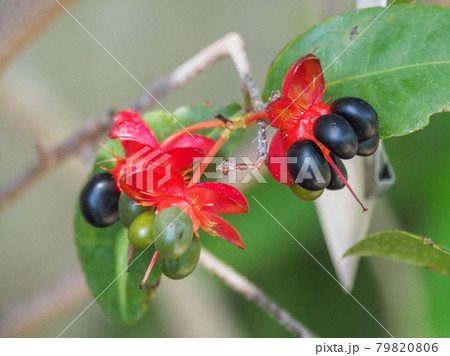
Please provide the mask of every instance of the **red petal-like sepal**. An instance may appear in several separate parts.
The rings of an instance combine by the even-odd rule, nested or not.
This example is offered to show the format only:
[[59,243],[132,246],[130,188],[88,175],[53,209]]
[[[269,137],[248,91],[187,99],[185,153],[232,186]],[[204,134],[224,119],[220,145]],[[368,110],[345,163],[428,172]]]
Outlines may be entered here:
[[320,102],[323,96],[325,86],[320,60],[312,54],[307,54],[295,62],[289,69],[284,79],[282,87],[282,99],[287,98],[295,102],[295,104],[305,109],[312,105]]
[[288,130],[294,128],[300,118],[302,113],[300,110],[300,108],[293,104],[291,100],[286,98],[282,98],[269,103],[266,109],[269,118],[269,122],[271,126],[284,130]]
[[195,205],[201,207],[202,211],[204,210],[216,213],[225,214],[232,214],[247,213],[249,208],[248,203],[244,195],[237,189],[227,184],[216,182],[210,182],[206,183],[200,183],[188,188],[187,193],[193,201],[195,198]]
[[206,137],[199,135],[184,135],[171,144],[162,148],[172,156],[170,162],[173,170],[178,170],[186,168],[203,158],[214,144],[214,141]]
[[185,182],[183,176],[167,167],[153,166],[152,165],[136,170],[135,167],[129,167],[128,171],[122,175],[120,185],[122,189],[128,196],[137,201],[154,202],[156,203],[169,196],[184,196],[185,192]]
[[119,139],[126,153],[127,157],[132,155],[141,149],[145,146],[156,149],[160,149],[157,141],[150,129],[139,114],[133,110],[126,110],[118,113],[117,117],[115,119],[115,124],[109,133],[110,139]]
[[278,130],[272,139],[271,144],[269,150],[269,162],[268,169],[273,178],[279,182],[286,185],[290,185],[295,184],[291,176],[288,171],[286,155],[283,145],[282,139],[282,135],[280,130]]
[[166,164],[170,164],[173,170],[180,170],[192,166],[194,162],[196,162],[203,157],[203,151],[199,149],[190,148],[186,147],[179,147],[181,148],[176,148],[168,151],[167,153],[170,157]]
[[168,151],[175,148],[184,147],[197,148],[202,150],[206,154],[214,144],[214,140],[204,136],[195,134],[191,135],[189,134],[185,134],[178,139],[174,142],[168,145],[166,145],[162,148],[166,151]]
[[246,248],[239,234],[233,227],[233,226],[221,217],[211,212],[207,211],[202,211],[202,215],[215,225],[213,228],[214,232],[225,240],[232,243],[238,247],[244,249]]

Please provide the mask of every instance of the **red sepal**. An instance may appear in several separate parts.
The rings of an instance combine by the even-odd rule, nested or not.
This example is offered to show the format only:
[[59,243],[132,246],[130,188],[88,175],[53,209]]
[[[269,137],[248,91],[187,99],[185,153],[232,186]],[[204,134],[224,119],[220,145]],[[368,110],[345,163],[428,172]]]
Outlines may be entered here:
[[222,238],[227,241],[233,244],[242,249],[246,248],[239,234],[233,227],[233,226],[221,217],[209,211],[202,211],[202,215],[214,224],[213,229],[209,228],[210,232],[214,233]]
[[325,85],[320,60],[312,54],[307,54],[295,62],[288,70],[284,79],[281,92],[282,98],[287,98],[292,101],[294,101],[296,105],[301,107],[305,110],[313,104],[316,104],[320,102],[323,96]]
[[271,144],[269,150],[269,162],[268,169],[273,178],[282,184],[290,186],[295,183],[288,171],[286,155],[283,145],[282,139],[282,135],[280,130],[278,130],[272,139]]
[[170,196],[185,196],[185,182],[182,175],[166,167],[154,166],[150,165],[145,168],[137,169],[126,167],[130,170],[121,176],[120,186],[125,193],[134,200],[139,201],[155,204]]
[[169,151],[174,148],[185,147],[196,148],[201,149],[205,153],[207,153],[213,145],[214,145],[215,141],[207,137],[200,135],[192,134],[194,135],[185,134],[175,141],[168,145],[162,147],[165,151]]
[[201,207],[202,212],[207,211],[223,214],[234,214],[247,213],[249,208],[248,203],[244,195],[237,189],[229,185],[217,182],[208,182],[206,183],[200,183],[188,188],[187,193],[192,199],[196,199],[194,204]]
[[139,113],[133,110],[126,110],[118,113],[115,119],[115,124],[109,133],[110,139],[119,139],[128,158],[129,157],[144,147],[148,147],[156,149],[160,149],[159,145],[155,137],[147,125],[143,120]]
[[293,104],[291,100],[286,98],[282,98],[268,104],[266,111],[268,115],[270,126],[278,128],[284,130],[289,130],[295,127],[300,119],[302,113],[297,106]]

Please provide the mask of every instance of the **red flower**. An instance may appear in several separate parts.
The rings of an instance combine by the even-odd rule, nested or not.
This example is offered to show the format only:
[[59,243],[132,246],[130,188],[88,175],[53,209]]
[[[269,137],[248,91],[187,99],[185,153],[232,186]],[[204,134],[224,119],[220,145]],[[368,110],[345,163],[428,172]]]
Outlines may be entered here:
[[326,88],[320,64],[320,60],[311,54],[307,54],[295,62],[288,70],[283,81],[281,94],[280,98],[269,103],[266,110],[269,119],[270,125],[279,129],[273,137],[269,150],[269,163],[268,168],[271,175],[280,183],[291,186],[295,184],[294,180],[288,172],[286,154],[293,143],[300,140],[311,140],[319,147],[328,163],[338,175],[361,206],[363,211],[367,210],[356,195],[330,155],[331,151],[315,138],[313,130],[315,122],[318,118],[331,112],[330,107],[321,101]]
[[193,222],[194,232],[201,228],[213,236],[219,236],[241,248],[246,248],[237,231],[227,222],[216,214],[239,214],[248,212],[248,202],[238,189],[222,183],[200,183],[187,187],[182,175],[172,170],[171,175],[167,181],[167,171],[162,167],[148,167],[134,172],[131,176],[123,177],[121,181],[121,187],[125,193],[144,206],[156,206],[158,212],[172,206],[177,206],[188,214]]
[[292,144],[301,139],[307,139],[315,142],[319,147],[328,161],[330,151],[314,137],[313,130],[314,122],[321,116],[330,113],[329,105],[321,102],[325,89],[325,84],[319,59],[309,53],[296,61],[287,72],[282,85],[281,98],[268,104],[266,111],[269,118],[270,125],[279,129],[276,133],[271,143],[269,151],[269,171],[274,178],[281,183],[288,185],[294,184],[292,177],[287,173],[286,154]]
[[115,123],[109,134],[111,139],[119,139],[127,157],[116,157],[117,163],[112,172],[119,187],[121,176],[127,172],[130,173],[134,170],[149,165],[168,167],[172,170],[178,171],[192,166],[193,162],[205,155],[214,144],[214,141],[204,136],[187,134],[182,136],[168,145],[160,146],[156,138],[139,113],[133,110],[125,110],[118,113],[115,119]]

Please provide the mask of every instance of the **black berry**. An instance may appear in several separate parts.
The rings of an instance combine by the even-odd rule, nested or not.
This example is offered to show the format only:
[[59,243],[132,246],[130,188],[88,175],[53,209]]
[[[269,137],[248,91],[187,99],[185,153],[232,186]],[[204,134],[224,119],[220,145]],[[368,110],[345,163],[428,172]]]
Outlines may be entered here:
[[[328,185],[327,189],[332,190],[339,190],[345,187],[345,184],[341,178],[334,169],[330,166],[331,176],[331,180],[329,185]],[[330,156],[338,168],[345,178],[347,181],[348,177],[347,172],[345,167],[342,161],[337,157],[332,154]]]
[[330,108],[331,112],[339,115],[345,118],[350,124],[354,130],[359,140],[365,140],[371,138],[377,133],[378,127],[378,115],[372,106],[365,101],[361,99],[353,97],[343,97],[338,99],[337,99],[331,104]]
[[357,154],[361,156],[369,156],[375,153],[379,145],[379,136],[377,132],[374,136],[366,140],[360,141],[359,141]]
[[337,156],[343,159],[350,159],[356,155],[358,147],[358,139],[351,125],[341,116],[334,114],[327,114],[318,118],[315,123],[313,129],[314,136],[323,144]]
[[120,194],[113,176],[107,172],[94,175],[90,178],[84,187],[81,193],[79,202],[82,215],[88,223],[96,227],[106,227],[115,223],[119,219],[118,207]]
[[300,140],[293,143],[289,149],[287,154],[288,160],[288,170],[294,180],[301,188],[312,191],[322,190],[327,187],[330,182],[331,174],[328,164],[319,147],[312,140]]

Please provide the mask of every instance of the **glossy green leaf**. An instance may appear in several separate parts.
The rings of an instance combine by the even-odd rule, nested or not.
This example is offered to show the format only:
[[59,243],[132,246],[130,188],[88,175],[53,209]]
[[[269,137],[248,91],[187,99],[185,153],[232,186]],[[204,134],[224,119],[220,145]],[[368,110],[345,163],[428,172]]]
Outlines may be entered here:
[[336,98],[344,96],[353,96],[360,97],[372,104],[379,114],[380,120],[380,134],[382,138],[404,135],[428,125],[430,114],[450,110],[450,29],[449,24],[450,8],[426,5],[399,5],[386,8],[372,8],[353,11],[333,17],[296,38],[283,49],[270,68],[264,90],[264,98],[267,100],[272,90],[280,90],[285,73],[295,60],[308,53],[312,53],[320,59],[328,87],[324,98]]
[[441,273],[450,277],[450,250],[436,244],[428,238],[422,237],[405,232],[393,230],[376,234],[366,238],[357,243],[346,252],[345,256],[353,255],[364,256],[381,256],[416,265],[426,267],[430,269]]
[[[86,223],[81,214],[77,204],[75,220],[75,235],[79,258],[89,286],[92,293],[107,316],[112,322],[120,324],[132,324],[141,318],[146,311],[148,302],[152,300],[161,277],[161,273],[157,263],[142,291],[137,288],[143,277],[155,250],[153,245],[144,251],[135,249],[134,256],[135,261],[131,267],[131,273],[126,272],[129,248],[127,229],[119,222],[107,228],[96,228]],[[205,105],[201,105],[197,107],[183,107],[175,111],[173,115],[184,126],[203,121],[214,119],[214,113],[219,112],[226,117],[231,117],[241,111],[241,105],[233,104],[225,108],[210,108]],[[157,138],[160,142],[171,133],[180,129],[180,125],[169,115],[162,111],[154,111],[145,115],[144,119],[151,128]],[[99,167],[112,168],[115,163],[108,161],[113,158],[112,153],[124,157],[124,152],[118,140],[108,140],[100,151],[91,175],[104,171]],[[238,143],[242,135],[242,130],[236,130],[227,146],[218,153],[225,156],[230,154],[232,150]],[[219,131],[206,130],[198,133],[217,138]]]

